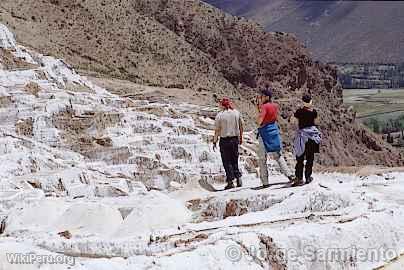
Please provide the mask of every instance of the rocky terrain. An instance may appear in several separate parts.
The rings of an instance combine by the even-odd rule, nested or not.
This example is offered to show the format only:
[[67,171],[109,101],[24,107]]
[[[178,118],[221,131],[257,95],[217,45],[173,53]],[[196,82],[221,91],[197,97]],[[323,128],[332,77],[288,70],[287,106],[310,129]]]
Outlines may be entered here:
[[404,48],[404,35],[402,29],[404,25],[403,12],[404,14],[404,1],[317,1],[309,0],[298,1],[270,0],[205,0],[205,2],[212,4],[234,15],[241,16],[254,20],[264,26],[267,31],[279,31],[295,34],[310,50],[315,58],[325,62],[352,63],[400,63],[404,61],[404,56],[402,52]]
[[[281,104],[281,124],[287,149],[289,150],[295,127],[287,121],[299,104],[299,97],[305,92],[311,92],[321,115],[320,124],[324,134],[324,144],[319,162],[326,166],[373,164],[398,165],[403,163],[403,157],[379,138],[355,123],[353,113],[342,106],[342,91],[337,82],[337,72],[332,68],[312,61],[307,53],[294,36],[280,33],[266,33],[254,23],[228,15],[202,2],[191,0],[144,0],[134,1],[124,0],[117,2],[101,0],[84,1],[50,0],[3,0],[0,4],[0,20],[10,27],[16,34],[18,41],[45,54],[50,54],[65,59],[76,68],[97,76],[118,78],[151,86],[181,89],[188,89],[189,94],[184,96],[184,102],[189,95],[201,98],[206,106],[213,104],[212,94],[231,96],[248,120],[252,118],[255,110],[250,100],[259,88],[269,82],[275,89],[275,97]],[[252,121],[247,121],[249,128],[253,127]]]
[[[260,185],[257,175],[254,135],[249,132],[241,149],[241,162],[245,187],[227,192],[212,193],[200,188],[197,181],[204,180],[218,187],[225,185],[219,154],[211,150],[208,142],[213,133],[211,116],[216,113],[217,108],[182,102],[179,98],[182,89],[172,89],[134,84],[130,82],[98,78],[91,81],[97,81],[121,95],[114,94],[78,74],[65,62],[16,44],[13,34],[0,23],[0,48],[2,55],[0,62],[0,270],[62,270],[86,270],[115,269],[124,270],[215,269],[297,269],[371,269],[385,266],[389,269],[400,269],[400,256],[404,249],[403,229],[404,209],[402,196],[404,176],[402,172],[387,171],[366,176],[332,173],[316,174],[313,184],[291,189],[281,188],[286,179],[278,173],[278,169],[270,161],[269,166],[272,188],[258,191],[247,188]],[[47,256],[58,258],[59,264],[37,262],[17,264],[10,255],[14,253]],[[121,92],[130,87],[132,95],[127,97]],[[154,94],[158,91],[171,94],[165,98]],[[293,163],[288,152],[289,163]]]

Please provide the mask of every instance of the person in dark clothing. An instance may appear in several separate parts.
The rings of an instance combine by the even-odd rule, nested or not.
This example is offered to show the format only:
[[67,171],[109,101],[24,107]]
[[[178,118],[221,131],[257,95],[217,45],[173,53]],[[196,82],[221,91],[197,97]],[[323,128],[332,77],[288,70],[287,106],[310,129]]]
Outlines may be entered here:
[[220,140],[219,144],[222,162],[226,173],[227,186],[224,189],[229,189],[234,188],[233,180],[237,178],[237,186],[242,187],[241,175],[242,176],[238,165],[239,153],[239,145],[241,145],[243,140],[243,121],[239,112],[233,108],[231,101],[227,98],[223,98],[220,103],[222,110],[216,117],[215,122],[215,133],[213,143],[214,151],[220,136]]
[[220,139],[219,144],[220,152],[223,165],[226,175],[226,180],[228,183],[225,189],[230,189],[234,187],[233,180],[237,178],[237,187],[242,187],[241,178],[242,175],[239,169],[238,163],[239,155],[239,137],[226,137]]
[[[302,99],[304,104],[302,108],[298,109],[293,116],[298,120],[299,129],[295,138],[294,147],[296,158],[297,164],[296,162],[295,172],[296,180],[293,186],[297,186],[303,184],[303,173],[307,184],[313,181],[312,175],[313,167],[314,163],[315,153],[319,153],[319,145],[321,142],[321,134],[317,128],[315,122],[318,115],[317,111],[312,108],[312,99],[310,95],[304,95]],[[306,159],[306,165],[303,164]]]
[[[302,129],[308,127],[315,126],[315,119],[317,118],[318,114],[316,110],[306,106],[306,104],[304,107],[297,110],[294,115],[299,121],[298,122],[299,129]],[[307,96],[306,99],[308,99]]]

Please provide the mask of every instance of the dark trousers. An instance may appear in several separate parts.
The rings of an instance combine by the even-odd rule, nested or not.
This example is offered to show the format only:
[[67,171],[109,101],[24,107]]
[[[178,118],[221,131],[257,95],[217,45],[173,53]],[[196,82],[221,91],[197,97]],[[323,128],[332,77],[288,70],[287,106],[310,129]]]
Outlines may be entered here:
[[226,173],[226,179],[228,183],[232,182],[235,178],[239,178],[242,176],[241,175],[238,164],[239,154],[238,148],[239,144],[239,138],[237,137],[228,137],[224,138],[221,138],[219,144],[222,162]]
[[[296,178],[301,180],[303,179],[303,175],[304,173],[305,177],[306,180],[310,178],[312,174],[313,167],[315,154],[316,150],[316,145],[313,141],[309,140],[306,144],[305,147],[305,151],[303,155],[299,157],[296,157],[296,161],[297,161],[295,169],[295,174]],[[304,169],[304,166],[304,160],[306,160],[306,165]]]

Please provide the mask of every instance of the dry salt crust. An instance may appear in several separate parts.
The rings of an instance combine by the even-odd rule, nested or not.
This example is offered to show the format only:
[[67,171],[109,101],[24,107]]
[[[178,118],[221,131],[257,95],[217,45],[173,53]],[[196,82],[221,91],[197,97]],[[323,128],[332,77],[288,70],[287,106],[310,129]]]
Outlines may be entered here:
[[[3,231],[0,237],[0,270],[52,269],[98,270],[129,269],[343,269],[371,269],[384,265],[404,252],[404,198],[404,173],[393,173],[363,178],[353,175],[335,174],[317,174],[313,184],[291,189],[281,189],[277,186],[264,190],[255,191],[250,189],[212,193],[200,188],[197,181],[203,177],[219,187],[223,176],[219,154],[211,150],[207,142],[212,133],[212,120],[198,115],[202,108],[192,104],[170,104],[120,98],[95,85],[79,75],[63,61],[39,54],[16,44],[13,34],[0,23],[0,48],[11,50],[14,56],[35,65],[33,69],[0,70],[0,219]],[[64,112],[70,112],[70,121],[83,121],[87,115],[120,115],[112,120],[91,121],[80,132],[91,138],[110,138],[108,146],[99,146],[90,154],[76,149],[66,138],[66,130],[57,128],[53,117]],[[10,264],[9,253],[31,253],[74,258],[74,264]],[[257,175],[246,172],[245,159],[256,157],[247,142],[241,158],[245,187],[259,186]],[[286,182],[271,162],[271,182]],[[38,84],[40,91],[35,95],[27,92],[24,87],[30,83]],[[26,123],[31,118],[32,125],[28,133],[18,131],[17,124]],[[336,259],[324,256],[338,249],[342,251],[351,250]],[[390,264],[387,269],[403,269],[399,260]],[[248,134],[245,141],[255,143],[253,134]],[[368,254],[354,256],[353,249]],[[57,233],[67,232],[69,237],[65,238]]]

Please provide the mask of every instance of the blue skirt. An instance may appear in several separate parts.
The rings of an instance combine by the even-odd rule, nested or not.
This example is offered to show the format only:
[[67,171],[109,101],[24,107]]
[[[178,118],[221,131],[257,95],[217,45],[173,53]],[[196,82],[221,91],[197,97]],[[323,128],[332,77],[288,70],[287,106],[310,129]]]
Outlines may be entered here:
[[262,139],[267,153],[270,152],[279,152],[283,149],[282,142],[280,135],[280,132],[277,124],[275,123],[271,123],[266,125],[259,128],[258,131]]

